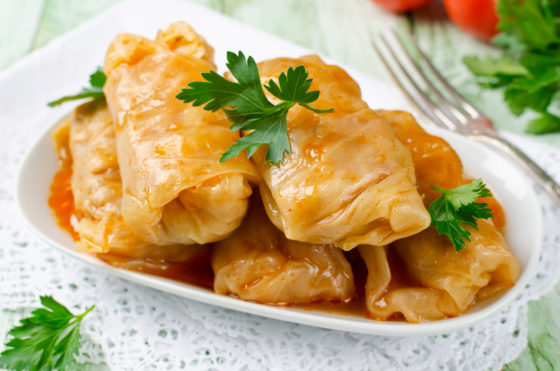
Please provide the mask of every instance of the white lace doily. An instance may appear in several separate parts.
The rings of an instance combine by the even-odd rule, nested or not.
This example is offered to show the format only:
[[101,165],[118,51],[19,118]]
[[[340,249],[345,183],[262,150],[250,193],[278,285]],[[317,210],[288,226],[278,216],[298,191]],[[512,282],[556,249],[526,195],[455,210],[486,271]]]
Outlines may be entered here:
[[[197,368],[238,369],[363,369],[368,367],[379,369],[410,367],[414,369],[497,369],[516,358],[526,345],[527,331],[527,302],[548,291],[559,280],[560,245],[559,215],[545,196],[539,195],[544,214],[545,234],[543,250],[536,276],[518,299],[498,315],[472,328],[445,336],[394,338],[361,335],[321,329],[258,317],[199,303],[134,284],[88,266],[39,241],[26,229],[15,204],[12,193],[16,171],[25,149],[30,145],[27,133],[35,128],[13,125],[4,128],[0,139],[2,174],[0,181],[0,310],[37,307],[39,295],[51,295],[77,312],[94,303],[97,307],[85,320],[83,330],[86,341],[82,349],[82,360],[95,363],[102,362],[117,370],[154,368],[161,369]],[[516,142],[556,177],[560,179],[560,151],[548,146],[510,135]]]

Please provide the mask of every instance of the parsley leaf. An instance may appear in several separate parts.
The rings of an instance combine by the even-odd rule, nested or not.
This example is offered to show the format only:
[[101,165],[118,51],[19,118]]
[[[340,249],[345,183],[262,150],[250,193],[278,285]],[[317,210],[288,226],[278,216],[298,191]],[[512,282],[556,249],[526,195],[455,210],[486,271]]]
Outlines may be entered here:
[[498,58],[482,58],[471,56],[463,58],[464,63],[477,78],[479,85],[490,88],[504,88],[504,99],[514,115],[522,115],[528,108],[540,116],[530,122],[526,132],[537,134],[560,131],[559,118],[549,111],[553,105],[560,103],[560,42],[560,8],[558,0],[498,0],[497,9],[500,21],[497,28],[502,32],[492,40],[494,44],[506,48],[504,55]]
[[95,306],[91,307],[79,315],[74,315],[65,307],[50,296],[41,296],[40,300],[44,308],[40,308],[33,311],[30,317],[20,320],[20,325],[11,329],[7,334],[13,338],[6,344],[7,348],[0,355],[0,367],[12,369],[50,370],[48,369],[67,370],[76,369],[77,363],[74,357],[78,353],[80,344],[80,325],[82,320]]
[[308,73],[304,66],[297,66],[294,70],[291,66],[286,73],[282,72],[278,79],[278,84],[271,79],[265,87],[273,96],[274,96],[282,100],[299,104],[317,113],[329,113],[335,111],[332,109],[319,109],[311,107],[307,104],[313,102],[318,99],[320,92],[318,91],[308,91],[312,82],[312,79],[308,79]]
[[470,70],[478,76],[486,76],[490,77],[501,76],[525,76],[529,73],[523,65],[512,59],[504,56],[497,58],[492,58],[488,57],[484,58],[480,58],[471,56],[464,57],[464,62]]
[[430,187],[442,193],[441,196],[430,204],[428,211],[431,217],[431,226],[435,226],[440,235],[446,235],[452,243],[456,251],[460,251],[465,245],[465,240],[470,242],[470,233],[465,227],[465,225],[477,229],[477,224],[476,219],[486,219],[494,217],[491,210],[486,203],[477,203],[478,197],[488,197],[492,196],[491,192],[487,189],[481,179],[476,179],[470,183],[448,190],[432,186]]
[[223,153],[220,162],[226,161],[237,156],[246,149],[248,158],[252,156],[261,145],[269,145],[266,158],[271,164],[278,164],[283,160],[284,154],[288,154],[292,151],[287,133],[287,115],[290,108],[298,104],[317,113],[325,113],[334,112],[334,109],[318,109],[308,105],[319,98],[319,91],[308,91],[313,82],[304,66],[289,69],[278,76],[278,84],[271,79],[265,87],[272,95],[282,101],[275,105],[266,97],[255,60],[251,57],[246,58],[241,51],[237,54],[231,52],[227,53],[227,67],[237,81],[229,81],[214,71],[201,74],[205,81],[198,81],[189,83],[188,88],[182,89],[176,97],[186,103],[192,102],[194,106],[204,105],[204,109],[211,111],[223,110],[232,124],[230,130],[241,130],[250,132],[238,140]]
[[498,37],[494,42],[499,45],[504,46],[515,51],[554,51],[560,44],[560,35],[557,29],[560,7],[559,9],[557,0],[499,0],[497,6],[497,10],[500,21],[497,27],[502,33]]
[[90,87],[85,87],[79,92],[77,94],[65,96],[59,99],[52,101],[47,104],[48,106],[53,107],[61,104],[68,101],[81,99],[86,98],[99,98],[104,96],[103,87],[106,81],[106,75],[99,66],[98,69],[89,77]]
[[518,76],[525,76],[529,74],[528,70],[520,63],[512,59],[503,56],[499,58],[492,58],[488,57],[484,58],[480,58],[472,56],[465,56],[463,61],[470,71],[477,76],[478,82],[482,86],[490,88],[498,88],[506,85]]
[[548,113],[544,113],[539,117],[530,121],[527,127],[527,132],[533,134],[542,134],[556,131],[560,131],[560,117]]

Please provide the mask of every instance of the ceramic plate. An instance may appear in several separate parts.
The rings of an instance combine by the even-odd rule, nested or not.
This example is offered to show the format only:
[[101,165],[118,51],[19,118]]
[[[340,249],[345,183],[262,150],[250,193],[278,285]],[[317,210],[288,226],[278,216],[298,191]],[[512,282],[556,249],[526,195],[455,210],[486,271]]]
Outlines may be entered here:
[[[350,315],[332,314],[320,311],[276,307],[247,302],[234,298],[215,294],[208,290],[191,285],[145,274],[114,268],[87,254],[75,251],[73,239],[58,227],[47,203],[49,187],[57,167],[57,158],[50,134],[58,122],[74,108],[72,104],[51,110],[44,105],[47,101],[78,89],[86,82],[89,73],[102,64],[105,50],[116,34],[125,31],[153,37],[158,29],[164,28],[173,21],[182,20],[190,24],[215,47],[218,66],[223,73],[226,50],[241,50],[258,60],[283,56],[297,57],[312,52],[301,47],[253,29],[215,12],[183,1],[166,0],[162,1],[131,1],[123,2],[35,53],[0,75],[0,102],[12,120],[33,122],[34,127],[44,130],[23,160],[17,182],[17,199],[22,213],[32,230],[49,244],[95,267],[106,270],[125,279],[176,295],[203,302],[257,315],[319,327],[363,333],[393,336],[424,335],[446,333],[473,325],[497,312],[515,298],[533,275],[540,252],[542,233],[541,212],[534,193],[522,174],[506,160],[482,145],[460,136],[443,130],[427,129],[447,140],[462,158],[466,172],[473,177],[482,177],[502,204],[507,215],[508,222],[505,233],[509,246],[521,263],[521,275],[515,286],[507,292],[476,305],[460,317],[422,324],[410,324],[402,322],[382,322]],[[351,68],[343,66],[361,86],[364,98],[372,108],[411,109],[395,87]]]

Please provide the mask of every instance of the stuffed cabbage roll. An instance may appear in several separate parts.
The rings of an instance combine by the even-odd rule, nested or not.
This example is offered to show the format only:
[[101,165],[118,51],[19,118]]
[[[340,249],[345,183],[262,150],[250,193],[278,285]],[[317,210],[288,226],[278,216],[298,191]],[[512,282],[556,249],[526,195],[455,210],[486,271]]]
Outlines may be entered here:
[[267,213],[272,221],[289,239],[318,244],[332,243],[346,251],[360,244],[385,245],[395,240],[418,233],[429,225],[430,218],[415,187],[415,173],[410,153],[395,136],[390,126],[362,101],[359,86],[345,71],[336,66],[326,64],[316,56],[307,56],[299,59],[278,58],[259,63],[259,70],[263,81],[274,78],[290,67],[304,65],[313,79],[311,90],[320,90],[320,96],[313,106],[320,108],[335,108],[335,113],[318,114],[299,106],[293,107],[288,114],[287,124],[292,153],[285,156],[283,162],[273,166],[265,160],[265,150],[261,149],[252,157],[262,178],[260,189]]
[[[466,311],[472,304],[513,286],[519,274],[519,262],[508,248],[505,240],[499,229],[504,223],[503,218],[498,217],[492,220],[478,220],[478,230],[468,227],[471,241],[460,251],[456,252],[451,243],[445,236],[439,236],[433,226],[416,235],[399,240],[387,247],[360,246],[359,250],[368,268],[368,276],[366,286],[366,302],[369,314],[375,318],[385,320],[401,313],[408,322],[419,322],[442,319],[451,316],[456,316]],[[419,189],[425,197],[426,206],[440,195],[430,189],[430,184],[446,188],[451,188],[465,183],[460,159],[447,142],[423,131],[410,114],[403,112],[379,111],[379,115],[393,126],[399,139],[410,148],[414,161]],[[499,204],[495,201],[491,206],[499,217]]]
[[126,224],[145,240],[158,245],[205,243],[223,239],[238,226],[246,212],[249,197],[252,192],[249,182],[258,178],[250,160],[242,156],[223,163],[218,162],[221,155],[239,137],[238,133],[229,131],[229,122],[223,113],[214,113],[182,102],[175,98],[176,94],[190,82],[201,79],[201,73],[215,69],[212,59],[213,49],[186,24],[179,22],[160,32],[155,41],[129,34],[118,35],[107,50],[104,68],[107,78],[104,91],[116,129],[117,149],[123,187],[122,214]]
[[[509,249],[501,233],[487,220],[478,220],[478,230],[468,227],[472,238],[461,251],[456,252],[452,245],[445,237],[439,236],[433,227],[417,235],[397,241],[387,249],[396,249],[400,259],[394,259],[388,262],[386,250],[382,247],[360,246],[360,251],[368,269],[368,277],[366,285],[366,302],[369,314],[378,319],[387,319],[400,312],[408,322],[421,322],[442,319],[463,313],[473,304],[513,286],[519,274],[519,263]],[[391,280],[399,280],[398,273],[407,270],[408,280],[403,284]]]
[[215,244],[212,259],[212,266],[215,274],[214,289],[215,293],[236,295],[245,300],[251,300],[266,303],[284,304],[291,303],[308,303],[322,300],[343,301],[348,300],[354,295],[354,281],[351,267],[341,250],[331,245],[310,244],[289,240],[268,220],[259,197],[254,197],[248,214],[241,226],[232,236]]
[[128,257],[161,259],[173,261],[184,261],[202,250],[202,246],[156,246],[141,239],[125,224],[121,214],[122,185],[117,157],[115,128],[104,100],[96,100],[77,107],[70,121],[69,145],[72,162],[71,186],[74,199],[74,210],[77,221],[75,227],[78,237],[78,247],[92,253],[104,253]]

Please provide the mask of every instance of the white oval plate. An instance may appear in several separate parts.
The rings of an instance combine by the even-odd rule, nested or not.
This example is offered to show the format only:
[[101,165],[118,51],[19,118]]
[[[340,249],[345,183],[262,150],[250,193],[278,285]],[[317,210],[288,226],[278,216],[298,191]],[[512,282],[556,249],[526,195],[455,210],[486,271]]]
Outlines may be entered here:
[[[41,136],[28,152],[21,166],[17,181],[17,201],[28,224],[37,235],[51,245],[91,265],[108,271],[123,278],[160,290],[202,302],[266,317],[325,328],[369,334],[396,336],[425,335],[447,333],[471,326],[496,313],[515,298],[533,275],[540,254],[542,235],[542,218],[535,194],[525,179],[511,163],[482,145],[460,136],[443,130],[433,129],[429,131],[446,139],[460,155],[467,173],[474,177],[482,177],[502,204],[507,216],[506,238],[510,247],[521,263],[521,275],[515,286],[506,292],[476,305],[463,315],[452,319],[420,324],[410,324],[402,322],[381,322],[355,316],[263,305],[215,294],[202,288],[146,274],[117,269],[88,254],[75,251],[73,239],[57,226],[47,202],[49,187],[57,167],[57,159],[51,133],[56,123],[51,119],[52,126]],[[30,58],[15,71],[21,77],[20,84],[26,84],[31,75],[38,73],[38,67],[26,67],[31,65],[40,66],[44,85],[53,87],[49,97],[54,98],[61,93],[60,82],[77,87],[82,85],[88,75],[82,74],[85,79],[77,80],[73,77],[78,72],[68,70],[56,61],[73,60],[72,66],[91,65],[92,58],[102,61],[103,51],[111,38],[125,26],[127,31],[153,36],[157,28],[162,28],[179,17],[191,24],[215,47],[218,65],[222,67],[226,50],[242,50],[259,60],[279,56],[297,56],[311,52],[298,46],[251,28],[204,8],[185,2],[167,0],[156,4],[149,1],[128,1],[120,4]],[[372,107],[387,108],[409,108],[395,87],[358,71],[345,67],[361,85],[364,98]],[[59,119],[70,106],[63,110],[55,111]],[[38,58],[42,58],[43,63],[38,63]],[[53,114],[44,113],[45,118]],[[102,37],[97,33],[102,29]],[[76,53],[79,48],[84,53]]]

